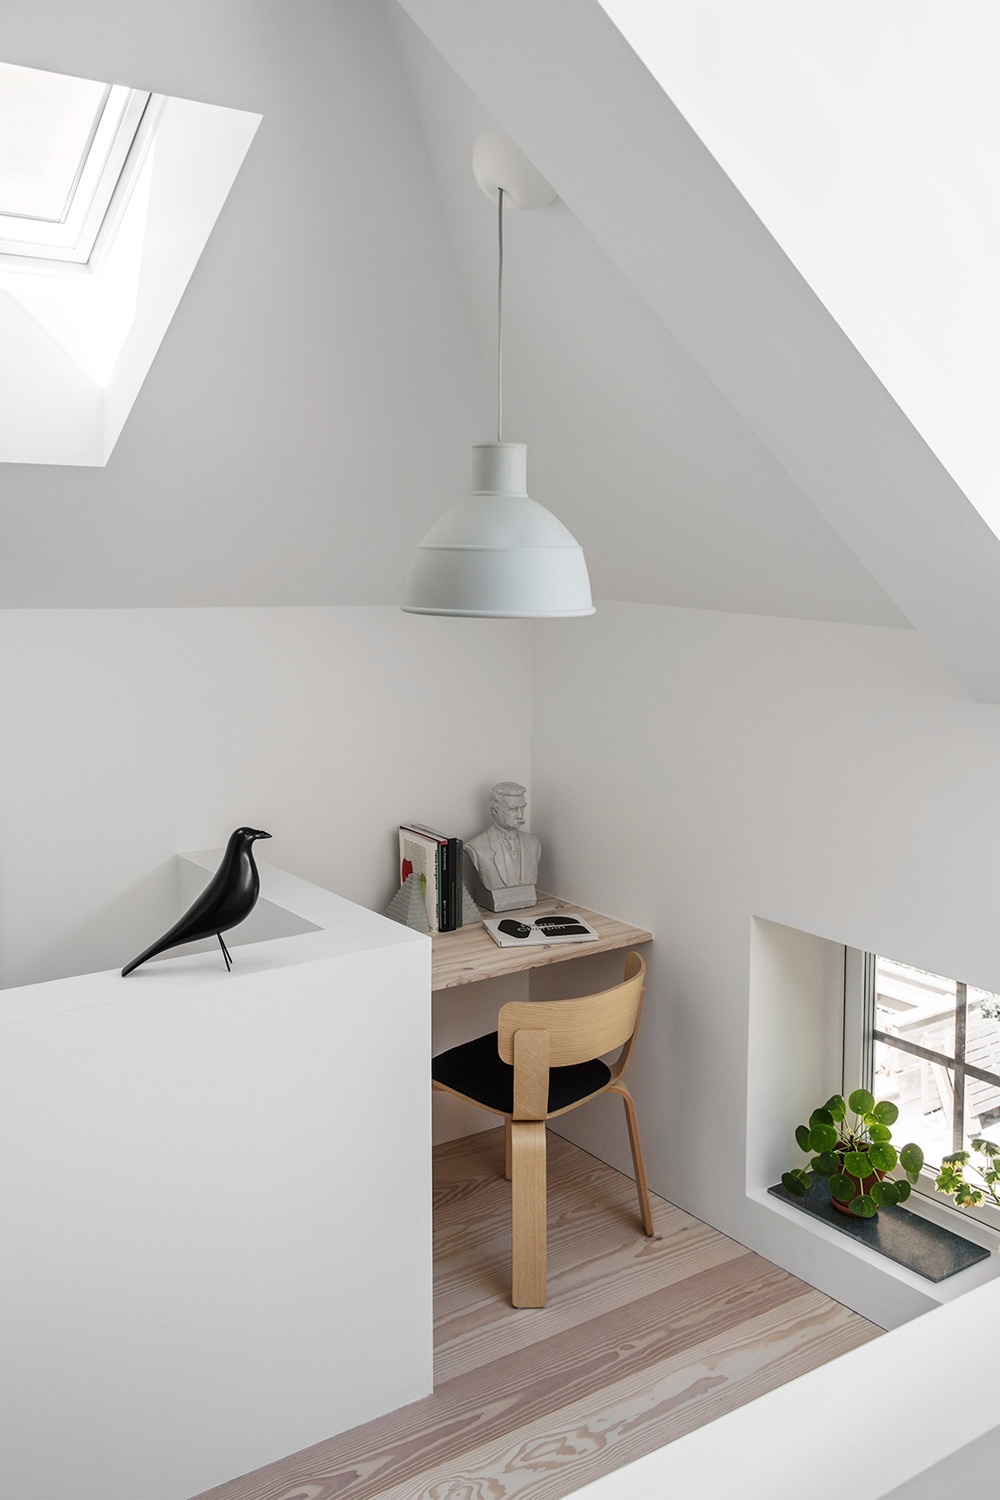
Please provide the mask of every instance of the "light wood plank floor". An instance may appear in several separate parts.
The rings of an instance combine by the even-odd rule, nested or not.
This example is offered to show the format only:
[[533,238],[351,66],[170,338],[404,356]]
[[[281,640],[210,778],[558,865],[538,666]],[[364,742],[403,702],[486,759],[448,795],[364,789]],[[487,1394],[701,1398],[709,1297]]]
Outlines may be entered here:
[[424,1400],[212,1490],[201,1500],[554,1500],[879,1334],[877,1327],[663,1200],[652,1197],[656,1238],[642,1236],[633,1182],[550,1132],[549,1143],[549,1299],[546,1309],[513,1309],[509,1303],[509,1187],[503,1176],[503,1131],[492,1131],[440,1146],[435,1153],[435,1393]]

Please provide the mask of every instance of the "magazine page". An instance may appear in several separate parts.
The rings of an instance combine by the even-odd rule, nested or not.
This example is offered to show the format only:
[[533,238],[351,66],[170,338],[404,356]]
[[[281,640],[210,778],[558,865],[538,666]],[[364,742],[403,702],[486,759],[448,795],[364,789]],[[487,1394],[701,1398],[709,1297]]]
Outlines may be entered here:
[[600,934],[577,914],[569,913],[541,916],[528,923],[512,917],[483,920],[483,925],[496,943],[502,947],[546,946],[599,941]]

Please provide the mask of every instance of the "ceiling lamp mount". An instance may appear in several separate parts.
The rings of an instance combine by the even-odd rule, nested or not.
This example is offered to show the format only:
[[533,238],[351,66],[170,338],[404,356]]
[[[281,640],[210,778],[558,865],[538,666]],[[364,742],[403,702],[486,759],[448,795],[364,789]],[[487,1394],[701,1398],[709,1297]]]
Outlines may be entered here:
[[506,205],[525,212],[549,206],[557,200],[557,193],[510,137],[501,131],[483,133],[477,138],[473,150],[472,163],[473,173],[480,188],[492,202],[498,203],[499,193],[503,191]]
[[556,193],[511,139],[498,131],[479,136],[473,151],[473,170],[480,187],[498,207],[497,360],[497,441],[474,446],[472,493],[444,514],[415,550],[403,610],[413,613],[470,617],[547,618],[580,616],[594,613],[584,552],[569,531],[553,514],[528,496],[526,486],[526,445],[502,440],[503,213],[505,205],[527,211],[555,202]]

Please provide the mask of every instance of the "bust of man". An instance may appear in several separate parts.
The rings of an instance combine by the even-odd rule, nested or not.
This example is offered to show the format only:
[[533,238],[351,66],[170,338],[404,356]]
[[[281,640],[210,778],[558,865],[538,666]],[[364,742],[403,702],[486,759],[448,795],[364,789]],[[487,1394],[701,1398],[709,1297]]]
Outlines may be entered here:
[[537,879],[540,845],[538,838],[523,829],[526,805],[525,788],[514,782],[500,782],[493,787],[490,794],[491,826],[464,845],[483,888],[483,902],[494,911],[505,911],[534,905],[536,901],[535,883]]

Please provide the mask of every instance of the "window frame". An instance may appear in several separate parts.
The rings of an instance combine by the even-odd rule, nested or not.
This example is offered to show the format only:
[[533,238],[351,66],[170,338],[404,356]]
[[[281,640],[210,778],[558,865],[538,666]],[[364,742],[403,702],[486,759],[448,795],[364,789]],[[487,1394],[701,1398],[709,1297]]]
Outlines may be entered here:
[[90,269],[107,244],[143,162],[159,108],[157,96],[121,85],[109,85],[101,114],[77,174],[66,211],[59,221],[0,214],[0,266],[68,271]]
[[[1000,1076],[968,1063],[965,1057],[968,982],[956,980],[955,1058],[881,1031],[876,1027],[877,967],[879,954],[847,947],[845,951],[844,1054],[842,1087],[845,1097],[856,1085],[851,1079],[857,1079],[860,1086],[874,1092],[875,1042],[949,1068],[955,1080],[952,1125],[952,1151],[964,1149],[965,1075],[1000,1086]],[[934,1182],[941,1165],[927,1164],[912,1192],[937,1208],[947,1209],[951,1215],[976,1222],[1000,1234],[1000,1207],[989,1202],[978,1207],[960,1208],[947,1196],[936,1189]]]

